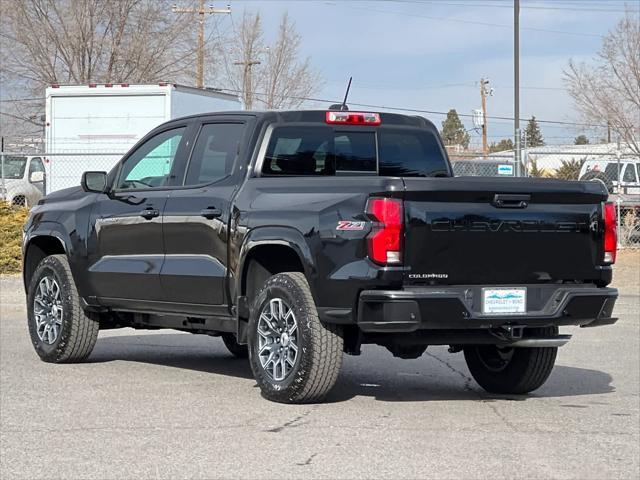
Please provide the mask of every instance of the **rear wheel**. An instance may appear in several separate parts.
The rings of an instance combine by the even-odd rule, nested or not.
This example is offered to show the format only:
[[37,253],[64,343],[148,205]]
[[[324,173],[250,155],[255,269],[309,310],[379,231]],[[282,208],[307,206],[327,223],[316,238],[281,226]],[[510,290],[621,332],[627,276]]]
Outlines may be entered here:
[[[492,393],[511,394],[523,394],[528,393],[542,386],[548,378],[553,368],[557,353],[557,347],[545,348],[504,348],[493,345],[465,346],[464,354],[467,365],[474,379],[485,390]],[[557,333],[555,326],[549,329],[536,329],[538,334],[549,336]]]
[[66,255],[52,255],[44,258],[38,266],[30,282],[27,298],[28,325],[32,343],[38,355],[43,361],[56,363],[79,362],[85,360],[91,352],[96,342],[99,329],[99,322],[85,314],[71,272]]
[[336,382],[342,362],[343,348],[342,332],[339,326],[321,323],[307,281],[301,272],[279,273],[269,278],[253,303],[249,327],[249,357],[253,374],[265,397],[270,400],[283,403],[309,403],[322,401]]

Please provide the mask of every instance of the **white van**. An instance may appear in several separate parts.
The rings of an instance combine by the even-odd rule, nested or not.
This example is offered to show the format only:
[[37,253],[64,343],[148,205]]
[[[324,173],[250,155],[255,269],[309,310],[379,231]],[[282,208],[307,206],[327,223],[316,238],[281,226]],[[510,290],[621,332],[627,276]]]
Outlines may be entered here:
[[0,199],[5,201],[13,206],[20,206],[31,207],[35,205],[45,193],[45,167],[41,156],[2,155],[0,159]]

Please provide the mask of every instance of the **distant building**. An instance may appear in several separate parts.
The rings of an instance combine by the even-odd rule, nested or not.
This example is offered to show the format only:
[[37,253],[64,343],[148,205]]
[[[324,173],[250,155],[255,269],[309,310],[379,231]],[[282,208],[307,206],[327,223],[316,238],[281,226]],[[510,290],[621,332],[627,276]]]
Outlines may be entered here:
[[[616,143],[607,143],[609,144],[563,145],[552,145],[523,149],[522,159],[530,164],[534,161],[538,169],[547,171],[550,174],[562,166],[563,162],[590,160],[615,160],[618,147]],[[514,160],[514,151],[510,150],[488,155],[491,157],[495,157],[501,160]],[[621,147],[623,156],[632,156],[633,154],[629,147]]]

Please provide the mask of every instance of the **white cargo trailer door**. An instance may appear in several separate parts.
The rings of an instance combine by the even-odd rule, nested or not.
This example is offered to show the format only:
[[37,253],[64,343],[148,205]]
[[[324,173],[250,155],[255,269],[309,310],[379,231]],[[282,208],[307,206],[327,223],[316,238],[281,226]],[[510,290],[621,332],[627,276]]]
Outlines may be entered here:
[[110,170],[127,150],[147,133],[167,119],[169,115],[166,94],[157,94],[137,95],[112,95],[52,96],[51,101],[47,151],[54,154],[69,154],[67,155],[49,155],[47,173],[48,192],[79,185],[82,172],[90,170]]

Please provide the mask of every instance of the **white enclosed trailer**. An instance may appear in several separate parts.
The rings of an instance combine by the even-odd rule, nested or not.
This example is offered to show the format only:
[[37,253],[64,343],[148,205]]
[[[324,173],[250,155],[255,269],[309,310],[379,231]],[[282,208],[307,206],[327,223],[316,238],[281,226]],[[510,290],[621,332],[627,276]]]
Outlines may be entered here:
[[110,170],[125,152],[147,133],[160,124],[172,119],[193,114],[221,111],[239,110],[243,107],[237,96],[209,89],[202,89],[165,83],[154,85],[104,84],[92,84],[84,86],[53,86],[46,89],[46,139],[45,143],[47,179],[47,193],[79,184],[82,173],[89,170]]

